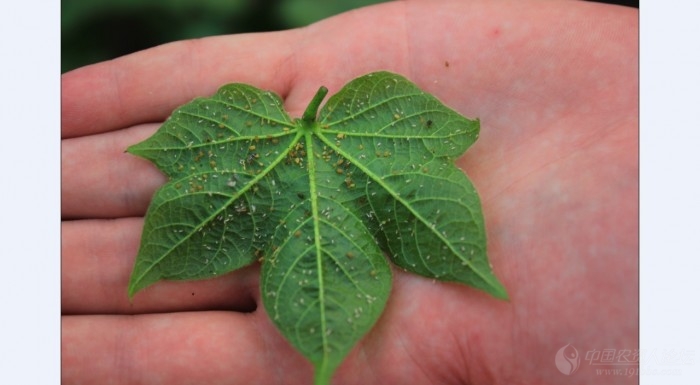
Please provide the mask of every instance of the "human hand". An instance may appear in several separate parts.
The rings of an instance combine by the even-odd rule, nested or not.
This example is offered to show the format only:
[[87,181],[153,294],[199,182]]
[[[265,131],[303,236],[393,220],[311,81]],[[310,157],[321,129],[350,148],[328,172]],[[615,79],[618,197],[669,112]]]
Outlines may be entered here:
[[459,162],[479,191],[484,211],[490,260],[509,293],[510,302],[497,300],[478,290],[456,284],[441,283],[395,270],[392,293],[382,318],[349,355],[334,377],[334,384],[573,383],[636,381],[612,376],[598,376],[590,365],[567,377],[553,364],[556,350],[569,343],[581,352],[593,349],[638,349],[638,299],[637,11],[583,2],[406,1],[388,3],[344,14],[302,29],[282,32],[217,37],[170,44],[64,74],[62,100],[62,383],[139,384],[311,384],[312,368],[278,333],[260,305],[257,264],[212,280],[193,282],[160,282],[128,300],[126,287],[137,250],[144,214],[153,192],[166,180],[149,162],[124,153],[125,148],[150,136],[173,109],[195,97],[211,95],[224,83],[242,82],[280,93],[291,116],[298,116],[321,84],[334,93],[352,78],[381,68],[400,73],[466,116],[481,118],[481,137]]

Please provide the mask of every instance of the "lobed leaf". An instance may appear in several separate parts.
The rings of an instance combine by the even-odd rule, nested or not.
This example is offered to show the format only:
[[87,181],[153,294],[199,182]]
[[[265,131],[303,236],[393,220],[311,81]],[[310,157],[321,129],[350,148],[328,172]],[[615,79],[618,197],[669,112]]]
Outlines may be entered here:
[[284,111],[279,96],[241,83],[224,86],[211,98],[199,98],[177,109],[151,138],[127,150],[152,161],[171,179],[156,192],[146,215],[141,245],[129,285],[129,296],[159,280],[202,279],[229,272],[259,260],[263,261],[261,283],[263,305],[282,335],[315,365],[317,383],[326,383],[356,342],[366,334],[382,313],[391,289],[391,270],[384,254],[400,267],[423,276],[471,285],[500,298],[508,298],[504,288],[493,274],[487,260],[484,223],[477,192],[466,176],[453,163],[478,137],[479,121],[466,119],[400,75],[378,71],[353,80],[330,99],[316,116],[325,88],[314,98],[302,119],[292,120]]

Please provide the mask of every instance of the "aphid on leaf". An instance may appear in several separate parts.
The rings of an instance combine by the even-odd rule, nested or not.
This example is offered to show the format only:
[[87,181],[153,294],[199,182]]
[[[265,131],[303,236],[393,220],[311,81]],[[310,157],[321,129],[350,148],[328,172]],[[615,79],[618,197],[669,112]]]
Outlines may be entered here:
[[251,153],[250,152],[246,158],[246,163],[250,165],[254,163],[259,158],[259,154],[254,152]]

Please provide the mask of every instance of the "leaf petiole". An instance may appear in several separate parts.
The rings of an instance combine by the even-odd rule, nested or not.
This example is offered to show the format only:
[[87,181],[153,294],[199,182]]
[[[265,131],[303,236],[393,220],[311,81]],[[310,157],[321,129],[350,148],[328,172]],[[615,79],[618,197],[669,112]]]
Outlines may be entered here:
[[302,116],[302,120],[305,125],[309,125],[315,122],[317,116],[318,110],[322,101],[328,93],[328,88],[321,86],[307,107],[303,115]]

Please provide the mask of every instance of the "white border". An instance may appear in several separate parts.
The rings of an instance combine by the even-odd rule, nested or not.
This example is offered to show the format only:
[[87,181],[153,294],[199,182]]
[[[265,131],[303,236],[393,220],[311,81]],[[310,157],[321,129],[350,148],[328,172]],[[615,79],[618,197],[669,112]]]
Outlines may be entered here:
[[0,384],[60,384],[60,116],[60,2],[9,1],[3,3],[0,19],[0,135],[0,191],[0,278],[1,282],[0,297]]
[[657,1],[647,0],[640,3],[641,40],[640,137],[640,282],[640,310],[641,344],[640,379],[642,384],[697,384],[700,373],[700,312],[697,301],[700,278],[700,225],[700,131],[698,90],[700,90],[700,53],[697,48],[700,40],[700,24],[697,19],[700,12],[700,2],[695,0]]

